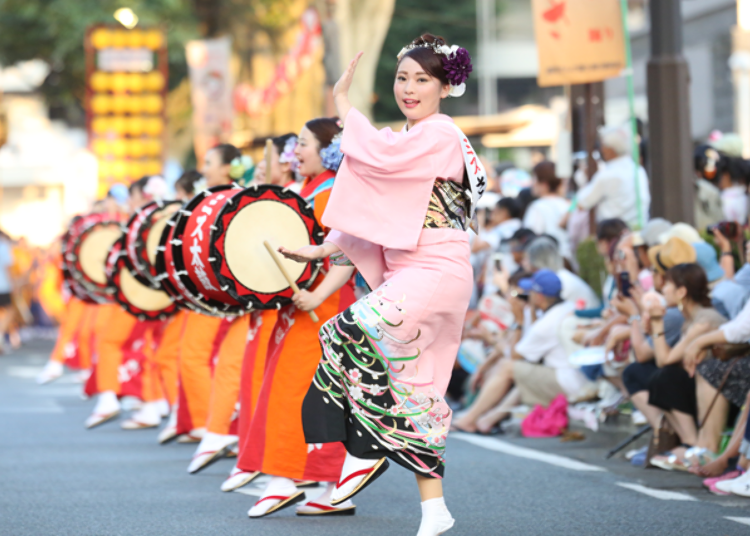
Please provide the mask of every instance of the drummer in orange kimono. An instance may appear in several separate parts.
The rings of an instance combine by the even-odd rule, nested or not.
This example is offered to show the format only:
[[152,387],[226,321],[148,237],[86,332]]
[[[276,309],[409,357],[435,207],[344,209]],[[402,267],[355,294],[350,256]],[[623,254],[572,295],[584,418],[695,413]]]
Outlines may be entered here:
[[[237,443],[237,435],[229,433],[231,418],[238,398],[239,374],[248,326],[248,318],[223,319],[188,311],[182,339],[179,360],[179,396],[176,432],[181,435],[179,442],[200,442],[188,468],[189,473],[196,472],[223,456]],[[252,161],[242,155],[237,148],[229,144],[221,144],[209,150],[206,154],[202,171],[207,187],[227,185],[243,177],[252,170]]]
[[[327,319],[346,309],[354,300],[352,279],[353,267],[327,266],[327,275],[319,275],[312,292],[302,292],[295,296],[295,302],[279,310],[266,359],[265,372],[245,445],[238,459],[239,469],[250,473],[258,471],[272,476],[261,497],[247,514],[254,518],[264,516],[305,500],[305,493],[296,489],[295,480],[310,480],[329,483],[325,492],[313,501],[306,502],[297,508],[298,515],[353,515],[356,508],[349,500],[332,507],[330,497],[346,452],[340,444],[307,445],[304,438],[301,416],[302,402],[313,376],[319,356],[317,334],[319,327],[305,311],[314,308],[319,317]],[[299,194],[313,205],[316,218],[320,222],[341,157],[337,135],[342,131],[336,119],[320,118],[308,122],[301,132],[296,152],[300,173],[308,178]]]
[[[60,323],[58,337],[48,362],[35,381],[40,384],[45,384],[53,381],[62,376],[65,365],[71,368],[82,370],[86,378],[92,363],[95,323],[99,305],[85,302],[74,295],[67,289],[63,290],[62,275],[59,268],[62,264],[60,248],[61,244],[57,243],[49,261],[44,265],[47,273],[40,290],[40,298],[46,310],[45,303],[59,305],[58,300],[67,300],[62,303],[64,314],[60,315]],[[128,187],[122,184],[115,184],[110,189],[106,197],[94,205],[94,209],[113,214],[122,214],[127,212],[129,196]]]
[[[154,387],[153,346],[157,344],[160,337],[161,322],[140,321],[134,316],[122,309],[118,303],[98,305],[95,326],[95,343],[96,360],[93,372],[87,386],[87,394],[98,393],[97,403],[91,415],[85,422],[87,428],[95,427],[119,416],[121,408],[118,398],[121,394],[120,369],[127,351],[133,348],[143,348],[144,356],[141,369],[135,374],[147,374],[140,384]],[[146,428],[158,426],[164,413],[164,405],[159,395],[146,395],[147,401],[131,417],[122,423],[122,428],[128,430]],[[131,185],[129,189],[130,196],[129,203],[131,213],[154,199],[163,197],[166,185],[161,177],[144,177]]]
[[[277,310],[262,310],[253,312],[250,319],[250,328],[242,362],[240,386],[240,404],[238,420],[239,453],[246,449],[250,440],[249,430],[263,380],[263,375],[268,347],[277,318]],[[293,132],[272,138],[270,161],[270,170],[266,169],[268,158],[266,153],[256,168],[253,181],[262,184],[270,184],[290,188],[297,192],[300,188],[294,189],[298,183],[295,179],[298,166],[295,154],[297,143],[297,137]],[[243,471],[236,464],[221,486],[221,490],[228,492],[244,486],[261,474],[257,471]]]

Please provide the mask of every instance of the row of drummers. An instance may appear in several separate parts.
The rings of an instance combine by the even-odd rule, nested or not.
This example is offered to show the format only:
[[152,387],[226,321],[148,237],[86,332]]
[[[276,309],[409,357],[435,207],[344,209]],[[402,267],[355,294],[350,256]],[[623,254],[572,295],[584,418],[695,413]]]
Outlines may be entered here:
[[[299,288],[310,290],[308,302],[314,304],[322,321],[331,318],[354,302],[354,280],[350,272],[335,285],[325,285],[326,296],[315,293],[329,270],[328,262],[296,263],[274,253],[281,246],[292,250],[322,242],[325,234],[319,223],[341,158],[330,158],[330,146],[340,127],[334,119],[316,119],[328,128],[322,134],[306,127],[300,135],[316,150],[306,152],[300,173],[307,172],[297,194],[293,185],[251,183],[246,189],[234,184],[230,170],[238,161],[227,157],[227,145],[210,150],[205,160],[219,160],[220,177],[206,177],[215,185],[198,192],[186,203],[149,198],[148,178],[131,186],[131,194],[148,201],[126,218],[105,211],[76,218],[63,239],[63,271],[71,297],[52,361],[66,359],[88,347],[92,363],[84,392],[99,399],[85,426],[94,428],[120,416],[122,396],[133,395],[142,401],[138,409],[120,425],[127,430],[157,427],[168,417],[157,438],[161,444],[176,440],[199,443],[187,470],[193,474],[225,456],[238,455],[237,464],[220,488],[228,492],[245,485],[261,474],[272,475],[265,493],[248,514],[252,517],[264,516],[296,502],[298,515],[354,514],[354,505],[347,501],[333,507],[328,500],[333,483],[314,501],[304,501],[305,494],[297,487],[338,480],[345,454],[342,444],[306,445],[302,428],[301,406],[320,359],[317,316],[295,306],[292,299]],[[277,166],[287,148],[276,140],[271,166]],[[281,495],[293,501],[266,500]]]

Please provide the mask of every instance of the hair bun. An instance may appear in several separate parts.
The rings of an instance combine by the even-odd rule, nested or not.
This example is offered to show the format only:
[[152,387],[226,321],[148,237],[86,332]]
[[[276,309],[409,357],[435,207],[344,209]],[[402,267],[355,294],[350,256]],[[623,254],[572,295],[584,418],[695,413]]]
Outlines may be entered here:
[[424,33],[412,41],[412,45],[419,46],[428,45],[432,46],[433,45],[442,46],[447,44],[446,40],[441,36],[436,36],[432,34],[428,33]]

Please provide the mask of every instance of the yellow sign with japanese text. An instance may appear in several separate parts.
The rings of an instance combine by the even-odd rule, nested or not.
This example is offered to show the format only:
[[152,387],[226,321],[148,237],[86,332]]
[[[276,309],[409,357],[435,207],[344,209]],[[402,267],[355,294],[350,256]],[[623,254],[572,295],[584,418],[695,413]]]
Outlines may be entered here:
[[620,75],[626,64],[621,7],[620,0],[532,0],[535,34],[539,58],[538,85],[542,87],[597,82]]

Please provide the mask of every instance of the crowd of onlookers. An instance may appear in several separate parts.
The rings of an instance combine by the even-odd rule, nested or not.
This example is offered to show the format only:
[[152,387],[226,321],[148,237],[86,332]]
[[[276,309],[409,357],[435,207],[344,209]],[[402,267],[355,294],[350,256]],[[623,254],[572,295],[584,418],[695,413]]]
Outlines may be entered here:
[[584,168],[568,181],[557,178],[554,162],[540,161],[527,176],[518,170],[505,170],[496,180],[494,191],[485,197],[480,216],[480,230],[472,241],[472,260],[476,276],[475,295],[448,395],[456,410],[452,429],[482,434],[497,433],[535,407],[534,418],[567,402],[569,416],[595,429],[609,413],[629,413],[636,425],[650,425],[654,435],[649,445],[626,453],[633,464],[696,473],[713,493],[750,495],[750,427],[746,426],[750,396],[750,268],[750,242],[745,252],[749,167],[742,157],[738,136],[714,134],[695,154],[696,226],[650,217],[649,180],[643,167],[634,163],[632,138],[626,128],[605,128],[600,131],[598,168],[588,181]]

